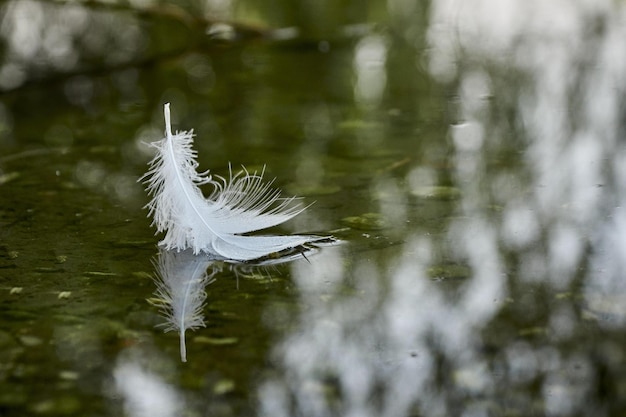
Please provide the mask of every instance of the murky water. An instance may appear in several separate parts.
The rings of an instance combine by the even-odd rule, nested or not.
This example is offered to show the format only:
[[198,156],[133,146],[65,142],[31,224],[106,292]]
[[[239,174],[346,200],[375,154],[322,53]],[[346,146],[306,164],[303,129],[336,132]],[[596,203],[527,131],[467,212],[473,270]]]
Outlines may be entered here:
[[[5,50],[0,63],[0,323],[0,415],[161,416],[349,416],[620,415],[626,407],[626,280],[626,171],[626,8],[618,1],[553,2],[523,1],[435,2],[425,8],[408,1],[394,0],[367,7],[208,2],[144,9],[142,4],[93,7],[21,0],[3,4],[0,32]],[[200,167],[225,176],[229,165],[265,170],[276,186],[313,204],[295,219],[271,232],[332,234],[343,243],[280,263],[239,265],[182,257],[169,259],[170,274],[197,281],[205,268],[214,282],[195,282],[204,327],[185,331],[186,362],[182,362],[178,332],[163,332],[163,294],[157,294],[158,240],[142,207],[149,199],[137,179],[146,171],[152,150],[144,144],[163,137],[162,104],[171,101],[175,129],[194,129]],[[236,25],[213,24],[206,12]]]

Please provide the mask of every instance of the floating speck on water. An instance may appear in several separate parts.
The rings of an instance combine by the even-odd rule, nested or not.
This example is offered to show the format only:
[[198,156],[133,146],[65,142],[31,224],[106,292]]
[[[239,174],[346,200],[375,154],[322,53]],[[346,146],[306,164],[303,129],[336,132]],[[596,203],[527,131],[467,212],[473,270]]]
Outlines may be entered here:
[[85,323],[85,318],[83,317],[78,316],[70,314],[54,314],[54,319],[61,323],[66,324],[70,324],[81,325]]
[[31,347],[42,345],[43,341],[41,338],[35,336],[29,335],[25,335],[18,337],[23,346]]
[[58,299],[67,299],[71,297],[72,293],[71,291],[61,291],[58,295]]
[[63,380],[69,381],[73,381],[78,380],[80,374],[74,371],[65,370],[59,372],[59,378]]
[[223,395],[231,392],[234,391],[235,387],[235,383],[233,380],[229,379],[223,379],[215,384],[213,387],[213,393],[216,395]]
[[519,330],[518,335],[522,337],[545,336],[548,332],[548,331],[546,327],[536,326],[532,327],[526,328]]
[[448,200],[452,200],[460,198],[460,191],[457,187],[447,186],[426,186],[424,187],[418,187],[411,190],[411,194],[416,197],[425,199]]
[[232,345],[238,343],[239,339],[235,337],[230,337],[218,338],[203,336],[198,336],[193,338],[193,341],[197,343],[213,345],[219,346],[226,345]]
[[357,216],[352,216],[341,219],[341,223],[345,225],[354,229],[370,231],[383,229],[386,225],[386,222],[383,216],[379,213],[367,213]]
[[63,272],[64,270],[63,268],[55,267],[39,267],[35,268],[36,273],[37,272],[44,273],[52,273]]
[[83,275],[89,277],[111,277],[116,276],[119,274],[110,272],[90,271],[86,271],[88,272],[84,272]]
[[66,262],[67,260],[67,256],[65,255],[60,255],[55,258],[56,263],[61,264]]
[[260,271],[252,272],[241,272],[237,271],[236,273],[238,278],[249,280],[252,280],[259,284],[268,284],[275,283],[278,278],[273,276],[267,272]]
[[12,295],[17,295],[22,293],[23,289],[22,287],[14,287],[10,289],[9,293]]
[[17,172],[11,172],[1,175],[0,176],[0,185],[3,185],[20,177],[20,174]]
[[575,298],[575,294],[572,292],[571,292],[567,291],[569,292],[564,292],[558,293],[555,295],[555,299],[560,300],[564,300],[573,299]]
[[456,385],[462,389],[474,392],[478,392],[483,389],[489,382],[488,374],[485,368],[478,365],[469,365],[454,371],[453,376]]
[[14,259],[18,258],[19,254],[19,251],[12,250],[14,251],[9,251],[8,254],[9,259]]
[[74,182],[70,181],[65,181],[61,183],[61,187],[66,190],[80,190],[81,188],[81,186]]
[[348,227],[344,227],[336,229],[335,229],[328,232],[330,235],[337,237],[336,236],[343,234],[347,234],[345,233],[350,232],[350,228]]
[[253,294],[246,292],[239,292],[234,296],[239,299],[249,300],[254,298],[255,297]]
[[432,266],[427,269],[427,273],[429,277],[436,280],[455,279],[465,279],[470,277],[471,271],[469,267],[464,265],[452,264],[445,264],[441,265],[436,265]]

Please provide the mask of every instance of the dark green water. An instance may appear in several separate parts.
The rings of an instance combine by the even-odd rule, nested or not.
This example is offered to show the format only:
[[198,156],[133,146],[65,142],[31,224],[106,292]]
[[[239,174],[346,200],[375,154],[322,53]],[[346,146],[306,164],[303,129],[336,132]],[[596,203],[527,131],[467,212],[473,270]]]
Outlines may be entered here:
[[[626,280],[626,147],[625,138],[626,80],[626,10],[618,1],[545,6],[542,2],[484,2],[473,8],[447,1],[421,7],[404,1],[376,2],[365,7],[354,2],[282,5],[233,2],[223,16],[235,26],[214,25],[200,16],[213,2],[161,6],[147,10],[121,5],[83,5],[22,1],[4,3],[1,9],[0,110],[0,416],[415,416],[622,415],[626,406]],[[177,332],[162,333],[154,278],[158,239],[143,208],[149,199],[139,182],[153,154],[146,144],[163,136],[162,105],[171,101],[174,129],[194,131],[200,169],[227,176],[229,163],[265,172],[286,195],[299,195],[310,208],[272,233],[330,233],[343,243],[321,248],[316,254],[274,266],[214,264],[203,313],[206,327],[187,332],[187,363],[181,362]]]

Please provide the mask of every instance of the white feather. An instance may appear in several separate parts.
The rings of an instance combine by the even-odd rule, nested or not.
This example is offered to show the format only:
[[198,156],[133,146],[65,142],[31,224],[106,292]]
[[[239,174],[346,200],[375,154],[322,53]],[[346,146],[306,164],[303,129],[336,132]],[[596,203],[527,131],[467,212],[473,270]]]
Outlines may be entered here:
[[[196,152],[193,148],[193,130],[172,133],[171,128],[169,103],[164,106],[166,137],[150,145],[157,149],[157,154],[150,163],[150,169],[143,177],[152,200],[147,206],[158,232],[166,232],[160,244],[166,249],[184,250],[190,247],[194,254],[204,252],[239,261],[252,260],[318,240],[319,236],[248,236],[243,234],[278,225],[294,217],[306,208],[295,202],[295,198],[280,198],[280,191],[272,189],[272,182],[263,182],[263,172],[259,175],[245,171],[226,178],[197,172]],[[201,184],[213,186],[213,193],[206,199],[200,189]]]
[[186,362],[186,352],[185,333],[187,329],[194,330],[205,325],[203,312],[206,296],[205,287],[213,281],[213,277],[218,270],[214,268],[209,274],[207,270],[214,261],[209,256],[197,256],[188,251],[177,252],[173,251],[160,251],[158,259],[155,263],[157,274],[156,282],[157,288],[155,294],[158,300],[158,305],[166,321],[163,325],[165,331],[179,331],[181,361]]

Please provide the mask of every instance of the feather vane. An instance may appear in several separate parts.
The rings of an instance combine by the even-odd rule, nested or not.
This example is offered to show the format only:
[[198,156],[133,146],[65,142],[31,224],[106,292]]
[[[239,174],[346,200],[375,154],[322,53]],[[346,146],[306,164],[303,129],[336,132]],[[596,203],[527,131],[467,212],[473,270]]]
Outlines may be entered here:
[[[295,197],[283,198],[280,192],[272,187],[274,181],[264,182],[263,175],[244,171],[233,175],[231,168],[229,178],[209,175],[209,171],[198,173],[197,152],[193,148],[193,130],[172,133],[169,102],[163,107],[166,127],[165,138],[150,144],[156,149],[156,154],[150,165],[148,172],[142,177],[147,186],[147,191],[152,198],[147,207],[158,232],[166,233],[159,244],[167,250],[184,250],[189,248],[196,254],[203,252],[238,261],[252,260],[319,240],[318,236],[297,235],[279,236],[250,236],[244,234],[265,229],[286,222],[306,209]],[[206,199],[199,188],[203,185],[213,186],[213,192]]]

